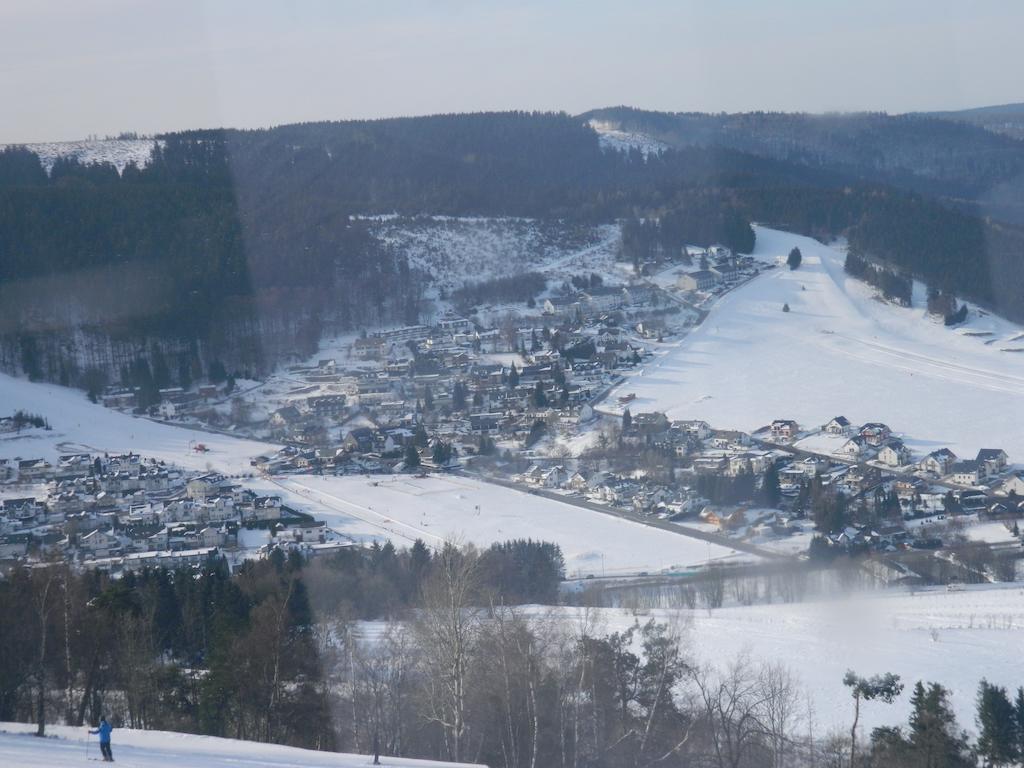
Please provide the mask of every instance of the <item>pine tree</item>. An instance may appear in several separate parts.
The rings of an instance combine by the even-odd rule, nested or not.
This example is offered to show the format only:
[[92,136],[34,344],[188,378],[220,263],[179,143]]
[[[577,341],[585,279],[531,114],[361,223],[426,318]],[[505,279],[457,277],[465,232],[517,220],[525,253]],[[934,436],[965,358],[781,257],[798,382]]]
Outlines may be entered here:
[[411,444],[407,446],[405,451],[404,462],[406,469],[413,469],[418,468],[421,464],[419,453],[414,445]]
[[428,434],[423,424],[421,423],[417,425],[413,438],[413,445],[420,447],[427,447],[429,440]]
[[911,701],[912,709],[909,740],[915,760],[925,768],[966,768],[972,765],[969,755],[966,735],[960,730],[949,702],[949,691],[937,683],[931,683],[926,687],[919,681],[915,686]]
[[465,409],[466,405],[466,387],[461,381],[457,380],[453,386],[452,395],[452,406],[454,410],[461,411]]
[[766,469],[762,479],[761,490],[762,503],[767,507],[777,507],[781,497],[778,472],[775,463],[771,462]]
[[517,387],[519,383],[519,374],[514,362],[510,366],[508,374],[508,385],[511,390]]
[[536,408],[546,408],[548,405],[548,401],[542,382],[538,380],[536,383],[533,394],[533,401]]
[[1019,687],[1015,699],[1014,716],[1016,747],[1018,758],[1024,758],[1024,687]]
[[622,431],[626,432],[630,430],[632,426],[632,416],[629,408],[626,408],[623,413],[622,418]]
[[795,270],[799,268],[802,262],[802,255],[798,247],[794,247],[789,253],[787,260],[787,264],[791,270]]
[[1013,762],[1018,758],[1017,729],[1017,713],[1007,694],[1006,689],[989,683],[983,678],[979,684],[976,719],[979,730],[977,746],[978,751],[990,766],[1002,766]]

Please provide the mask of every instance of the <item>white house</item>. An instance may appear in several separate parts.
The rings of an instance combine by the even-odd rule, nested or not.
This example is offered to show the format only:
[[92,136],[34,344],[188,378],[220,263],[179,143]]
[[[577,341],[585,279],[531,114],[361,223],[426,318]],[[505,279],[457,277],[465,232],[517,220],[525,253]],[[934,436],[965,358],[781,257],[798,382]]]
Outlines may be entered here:
[[846,417],[841,415],[834,418],[823,426],[823,431],[827,434],[838,436],[847,436],[851,434],[853,430],[852,425]]
[[1020,472],[1016,472],[1008,477],[999,487],[998,493],[1004,495],[1009,495],[1012,493],[1018,496],[1024,496],[1024,478]]
[[95,557],[107,557],[121,553],[121,544],[117,537],[112,533],[99,530],[95,530],[81,537],[80,542],[81,547]]
[[955,463],[951,470],[950,478],[953,483],[968,486],[974,486],[979,484],[982,476],[982,468],[976,460],[963,460]]
[[979,449],[976,459],[984,476],[999,474],[1007,468],[1008,456],[1004,450],[1000,449]]
[[867,449],[866,440],[859,435],[854,435],[845,441],[834,453],[837,455],[853,460],[858,460],[863,456]]
[[680,290],[687,291],[705,291],[714,287],[718,282],[718,276],[713,272],[709,270],[698,270],[690,273],[685,273],[678,278],[677,282],[677,286]]
[[923,472],[939,477],[949,474],[957,460],[957,456],[948,448],[943,448],[932,452],[922,459],[917,466]]
[[911,455],[909,450],[902,441],[897,439],[892,441],[881,449],[878,454],[878,460],[890,467],[903,467],[910,463]]

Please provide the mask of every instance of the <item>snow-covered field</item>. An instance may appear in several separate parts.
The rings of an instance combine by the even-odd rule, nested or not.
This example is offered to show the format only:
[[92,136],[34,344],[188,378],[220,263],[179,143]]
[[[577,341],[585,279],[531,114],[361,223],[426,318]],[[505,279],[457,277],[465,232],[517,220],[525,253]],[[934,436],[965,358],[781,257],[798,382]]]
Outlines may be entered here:
[[[622,630],[637,620],[642,624],[651,618],[683,627],[684,645],[700,663],[723,667],[746,651],[753,662],[782,662],[800,677],[815,706],[815,730],[848,729],[852,715],[852,703],[841,681],[847,668],[865,676],[889,671],[900,674],[908,689],[918,680],[938,681],[952,691],[952,699],[961,726],[973,730],[975,694],[980,677],[1015,690],[1024,680],[1024,592],[1019,584],[1002,587],[970,587],[960,593],[933,589],[912,594],[904,591],[874,592],[828,601],[729,607],[713,610],[654,610],[637,617],[626,611],[607,609],[601,611],[604,631]],[[862,707],[863,735],[876,725],[904,723],[909,712],[909,689],[892,707],[875,703]],[[559,609],[559,617],[572,616],[578,609]],[[549,609],[538,609],[538,616],[549,616]]]
[[968,323],[952,330],[927,317],[919,286],[913,308],[901,308],[875,299],[873,288],[845,276],[843,252],[805,237],[758,226],[755,257],[775,263],[797,245],[803,253],[803,265],[794,272],[784,266],[769,271],[718,300],[703,324],[628,379],[605,403],[614,404],[614,394],[637,393],[631,411],[665,410],[670,418],[705,419],[717,427],[754,430],[777,418],[795,418],[803,428],[817,427],[840,413],[855,423],[880,420],[906,436],[908,444],[918,455],[947,445],[962,457],[972,457],[980,447],[1003,447],[1013,460],[1024,462],[1024,356],[1006,350],[1024,349],[1021,328],[1000,318],[972,311]]
[[[372,756],[325,752],[253,742],[171,732],[115,729],[112,738],[112,749],[116,764],[138,768],[164,768],[171,765],[188,766],[192,768],[236,768],[241,765],[274,768],[296,768],[300,766],[346,768],[372,765]],[[95,736],[87,736],[85,728],[51,726],[47,728],[48,738],[33,737],[34,726],[20,723],[0,723],[0,764],[20,768],[60,768],[85,762],[87,756],[95,761],[100,756]],[[382,757],[380,765],[410,768],[442,768],[465,764]]]
[[[250,457],[275,450],[277,446],[159,423],[135,417],[90,403],[82,391],[49,384],[35,383],[0,373],[0,414],[9,415],[19,409],[45,417],[53,428],[49,431],[34,430],[21,436],[0,434],[0,458],[45,458],[52,461],[60,454],[79,452],[134,452],[191,469],[202,470],[209,468],[229,474],[251,472]],[[209,450],[198,454],[194,449],[195,443],[203,443]]]
[[432,476],[424,478],[403,475],[399,476],[345,477],[293,476],[275,482],[253,481],[260,487],[285,495],[286,503],[297,506],[326,521],[336,531],[357,540],[391,538],[396,545],[406,545],[418,538],[431,546],[439,546],[447,539],[484,546],[518,537],[553,541],[562,547],[568,576],[633,574],[702,565],[711,560],[754,559],[751,555],[539,496],[461,476]]
[[61,142],[38,143],[25,145],[27,149],[37,154],[42,164],[48,172],[58,158],[77,158],[82,164],[107,163],[114,165],[120,173],[129,162],[141,167],[147,165],[151,158],[154,139],[104,139]]

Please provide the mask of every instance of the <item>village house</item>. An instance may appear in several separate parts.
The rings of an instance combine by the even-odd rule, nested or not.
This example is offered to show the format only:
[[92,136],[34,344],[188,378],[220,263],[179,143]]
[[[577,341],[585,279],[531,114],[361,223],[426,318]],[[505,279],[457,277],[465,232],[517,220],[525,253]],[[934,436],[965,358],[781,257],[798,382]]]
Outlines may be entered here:
[[366,453],[373,451],[374,445],[374,431],[368,427],[357,427],[350,430],[344,439],[342,444],[345,449],[351,452]]
[[799,431],[797,422],[793,420],[780,419],[772,422],[770,426],[770,435],[773,440],[779,442],[790,442],[796,437]]
[[53,466],[44,459],[38,458],[36,459],[18,460],[18,466],[17,475],[20,481],[25,482],[38,482],[48,477],[53,472]]
[[677,286],[680,290],[692,292],[695,291],[707,291],[713,288],[718,282],[718,275],[710,270],[705,269],[687,273],[680,276],[677,281]]
[[890,467],[897,468],[907,466],[911,461],[911,452],[900,439],[892,440],[880,450],[877,457],[880,462]]
[[295,406],[289,405],[280,408],[274,411],[269,420],[270,426],[278,428],[284,428],[299,423],[302,419],[302,415]]
[[856,461],[860,460],[864,455],[867,449],[867,442],[861,435],[854,435],[846,440],[834,453],[837,455],[849,460]]
[[201,501],[210,496],[218,492],[227,482],[223,475],[216,473],[210,473],[191,478],[186,485],[186,493],[189,499]]
[[1015,472],[1005,479],[996,492],[1002,495],[1011,495],[1024,497],[1024,473],[1020,472]]
[[864,438],[868,445],[875,447],[879,447],[889,440],[891,435],[891,431],[889,427],[882,423],[867,423],[862,426],[859,431],[860,436]]
[[951,472],[953,465],[957,462],[958,458],[949,448],[942,448],[928,454],[917,465],[920,471],[936,477],[942,477],[947,475]]
[[951,468],[950,477],[951,482],[961,485],[970,486],[975,486],[979,484],[983,474],[982,467],[977,460],[964,460],[954,463]]
[[384,356],[386,348],[386,342],[381,338],[377,337],[357,338],[353,343],[350,349],[351,356],[355,359],[365,361],[380,360]]
[[844,416],[840,415],[831,420],[823,426],[823,432],[830,435],[837,436],[847,436],[851,434],[854,429],[848,419]]
[[729,261],[725,261],[714,265],[709,270],[714,274],[723,282],[730,282],[738,277],[739,271],[736,265]]
[[310,397],[306,399],[306,406],[311,413],[318,417],[334,417],[344,415],[346,411],[346,396],[343,394],[330,394]]
[[983,476],[990,476],[999,474],[1006,469],[1008,461],[1008,455],[1003,449],[980,449],[976,457]]
[[108,557],[119,554],[123,551],[121,542],[113,533],[97,529],[81,537],[79,542],[82,549],[94,558]]
[[676,421],[672,423],[672,427],[680,430],[689,437],[702,441],[710,437],[714,433],[711,427],[706,421],[700,420],[688,420],[684,421]]

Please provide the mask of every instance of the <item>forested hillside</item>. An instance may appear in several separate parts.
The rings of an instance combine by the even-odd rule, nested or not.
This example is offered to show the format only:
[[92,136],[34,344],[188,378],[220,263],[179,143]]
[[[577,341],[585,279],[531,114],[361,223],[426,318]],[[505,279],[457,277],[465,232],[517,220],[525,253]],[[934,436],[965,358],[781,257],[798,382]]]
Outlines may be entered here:
[[660,113],[620,107],[593,111],[580,116],[625,130],[645,133],[674,147],[720,147],[846,175],[863,182],[882,183],[956,201],[970,200],[984,207],[986,213],[1024,223],[1021,182],[1024,175],[1024,142],[991,132],[965,118],[950,119],[924,114],[890,115],[882,113],[853,113],[819,114],[758,112],[730,114]]
[[[979,194],[985,183],[1001,183],[1023,166],[1017,142],[966,125],[924,120],[938,139],[919,145],[904,129],[919,123],[861,118],[856,130],[822,117],[811,143],[793,140],[793,126],[807,126],[810,116],[685,116],[636,113],[636,124],[658,129],[660,136],[694,126],[696,136],[718,137],[661,152],[609,151],[585,120],[563,114],[493,113],[386,120],[299,124],[255,131],[216,130],[164,135],[145,168],[57,160],[48,175],[36,154],[16,147],[0,151],[0,367],[64,383],[124,379],[141,359],[161,358],[165,385],[203,376],[213,365],[243,374],[263,373],[288,354],[311,354],[322,331],[418,321],[429,274],[420,274],[401,249],[374,236],[358,215],[394,213],[529,217],[574,225],[604,223],[635,217],[661,220],[660,239],[702,245],[721,242],[743,252],[753,245],[752,220],[820,236],[848,234],[854,246],[943,288],[1022,318],[1021,234],[1013,227],[986,223],[962,200],[949,200],[947,191]],[[903,183],[907,174],[931,186],[915,195],[880,182]]]

